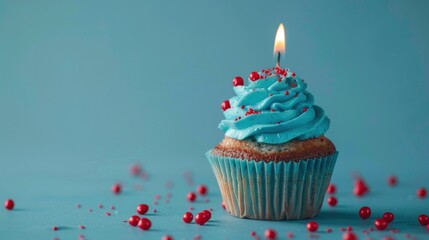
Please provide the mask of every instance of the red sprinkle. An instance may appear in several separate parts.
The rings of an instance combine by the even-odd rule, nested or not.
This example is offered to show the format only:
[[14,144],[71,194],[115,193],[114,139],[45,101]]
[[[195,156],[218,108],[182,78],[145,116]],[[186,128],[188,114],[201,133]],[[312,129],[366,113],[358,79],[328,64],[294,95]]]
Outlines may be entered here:
[[162,240],[173,240],[173,237],[169,235],[164,235],[162,238]]
[[291,76],[294,77],[296,76],[296,73],[294,72],[292,72]]
[[331,233],[332,231],[332,229],[331,228],[327,228],[326,231],[327,233]]
[[360,197],[367,193],[369,190],[368,186],[366,184],[363,180],[364,179],[358,178],[355,182],[355,186],[353,190],[353,192],[356,196]]
[[76,207],[77,208],[81,208],[81,204],[77,204]]
[[303,112],[306,112],[308,110],[307,107],[304,107],[303,110]]
[[244,81],[243,78],[239,77],[241,76],[236,76],[233,80],[232,82],[234,86],[242,86],[244,85]]
[[59,228],[57,226],[53,226],[52,229],[53,231],[57,231]]
[[338,202],[338,200],[334,197],[329,197],[328,200],[328,204],[332,207],[336,206]]
[[353,230],[351,226],[347,226],[346,230],[348,231],[352,231]]
[[418,220],[421,225],[428,225],[429,223],[429,217],[427,215],[423,214],[422,214],[418,216]]
[[81,229],[85,229],[86,227],[83,225],[79,225],[80,230]]
[[104,205],[100,204],[98,206],[99,209],[103,208],[103,206]]
[[268,239],[275,239],[277,234],[276,235],[276,231],[272,229],[267,229],[265,232],[265,237]]
[[343,240],[356,240],[358,239],[355,233],[348,231],[350,232],[345,232],[342,237]]
[[249,76],[250,80],[255,81],[259,79],[260,79],[260,75],[256,72],[251,72]]
[[385,230],[387,228],[388,224],[388,223],[385,219],[381,218],[377,218],[379,219],[376,219],[374,223],[375,227],[379,230]]
[[143,230],[145,230],[145,231],[150,229],[151,227],[151,221],[147,218],[141,218],[138,223],[138,227]]
[[187,212],[183,215],[182,220],[186,223],[191,223],[193,219],[193,214],[191,212]]
[[426,189],[422,187],[423,188],[419,188],[416,193],[418,197],[419,198],[423,199],[424,198],[427,196],[427,191]]
[[289,95],[289,91],[285,91],[285,95]]
[[141,168],[139,164],[135,164],[131,166],[130,167],[130,171],[131,175],[136,176],[138,176],[141,172]]
[[392,176],[394,175],[390,176],[389,176],[387,180],[388,184],[391,186],[396,186],[397,184],[397,180],[396,176]]
[[328,194],[334,194],[336,191],[336,186],[335,185],[331,183],[332,184],[329,184],[327,191]]
[[288,232],[287,234],[288,238],[294,238],[294,234],[292,232]]
[[121,191],[121,185],[119,184],[114,184],[111,189],[114,194],[119,194]]
[[389,223],[391,223],[394,219],[394,214],[390,212],[385,212],[383,215],[383,219],[387,221]]
[[205,185],[201,185],[197,187],[197,192],[201,195],[206,195],[207,193],[207,187]]
[[149,206],[146,204],[139,204],[136,209],[137,213],[141,215],[142,215],[146,214],[149,209]]
[[224,201],[222,201],[221,205],[224,210],[226,210],[226,205]]
[[312,232],[316,232],[318,228],[318,223],[316,222],[308,222],[306,226],[308,231]]
[[5,209],[10,210],[12,210],[14,207],[14,201],[11,199],[7,199],[4,204]]
[[251,231],[250,235],[254,237],[255,235],[256,237],[256,232],[255,231]]
[[194,202],[195,201],[197,196],[196,195],[194,192],[189,192],[187,195],[187,200],[191,202]]
[[371,215],[371,209],[369,207],[365,206],[363,207],[359,210],[359,215],[362,219],[366,219],[370,217]]
[[231,108],[229,100],[225,100],[221,105],[221,109],[224,111],[230,108]]
[[111,213],[110,212],[106,212],[104,213],[108,216],[111,216]]
[[132,216],[128,219],[128,223],[132,226],[137,226],[138,223],[140,219],[141,218],[135,215],[134,215]]

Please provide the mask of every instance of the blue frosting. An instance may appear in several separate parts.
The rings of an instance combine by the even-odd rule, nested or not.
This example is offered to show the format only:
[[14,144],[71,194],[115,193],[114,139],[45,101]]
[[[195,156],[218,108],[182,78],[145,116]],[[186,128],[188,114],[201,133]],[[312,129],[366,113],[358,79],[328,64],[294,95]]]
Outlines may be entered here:
[[229,99],[230,104],[230,108],[224,111],[225,120],[220,121],[219,128],[225,131],[226,136],[240,140],[248,138],[253,138],[258,142],[273,144],[280,144],[295,139],[301,140],[320,136],[324,134],[329,127],[330,122],[323,109],[313,104],[314,100],[313,95],[306,90],[307,84],[301,79],[295,76],[293,78],[290,70],[286,69],[286,75],[272,74],[264,71],[259,73],[263,77],[255,81],[248,80],[249,84],[246,86],[237,86],[233,88],[237,95]]

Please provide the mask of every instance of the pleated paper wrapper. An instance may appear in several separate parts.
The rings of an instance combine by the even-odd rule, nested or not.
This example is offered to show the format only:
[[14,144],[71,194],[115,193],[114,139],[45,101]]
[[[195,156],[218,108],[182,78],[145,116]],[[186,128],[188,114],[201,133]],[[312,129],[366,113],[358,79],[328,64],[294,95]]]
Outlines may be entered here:
[[216,177],[227,210],[231,215],[242,218],[258,219],[263,220],[284,220],[303,219],[315,217],[319,212],[323,202],[326,191],[330,181],[337,157],[338,152],[325,157],[304,160],[285,162],[271,162],[238,159],[214,155],[209,150],[206,154]]

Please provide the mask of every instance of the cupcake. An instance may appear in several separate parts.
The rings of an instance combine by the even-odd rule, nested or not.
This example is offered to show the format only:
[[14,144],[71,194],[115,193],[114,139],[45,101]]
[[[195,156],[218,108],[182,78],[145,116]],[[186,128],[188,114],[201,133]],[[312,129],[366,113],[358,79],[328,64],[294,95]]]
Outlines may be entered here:
[[313,104],[314,100],[313,96],[306,90],[307,84],[289,69],[276,68],[251,73],[246,86],[241,76],[234,78],[233,83],[236,96],[222,103],[222,108],[225,118],[219,123],[219,128],[225,132],[225,138],[206,154],[217,180],[226,209],[231,215],[242,218],[269,220],[287,220],[312,218],[319,213],[334,167],[338,153],[333,143],[324,135],[329,127],[330,121],[322,108]]

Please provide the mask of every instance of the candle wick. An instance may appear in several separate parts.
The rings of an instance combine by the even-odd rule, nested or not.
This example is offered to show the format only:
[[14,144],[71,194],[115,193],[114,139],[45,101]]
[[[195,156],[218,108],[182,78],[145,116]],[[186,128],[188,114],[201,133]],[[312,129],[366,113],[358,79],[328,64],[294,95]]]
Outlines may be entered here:
[[280,67],[280,62],[281,54],[279,50],[277,57],[277,60],[276,67]]

